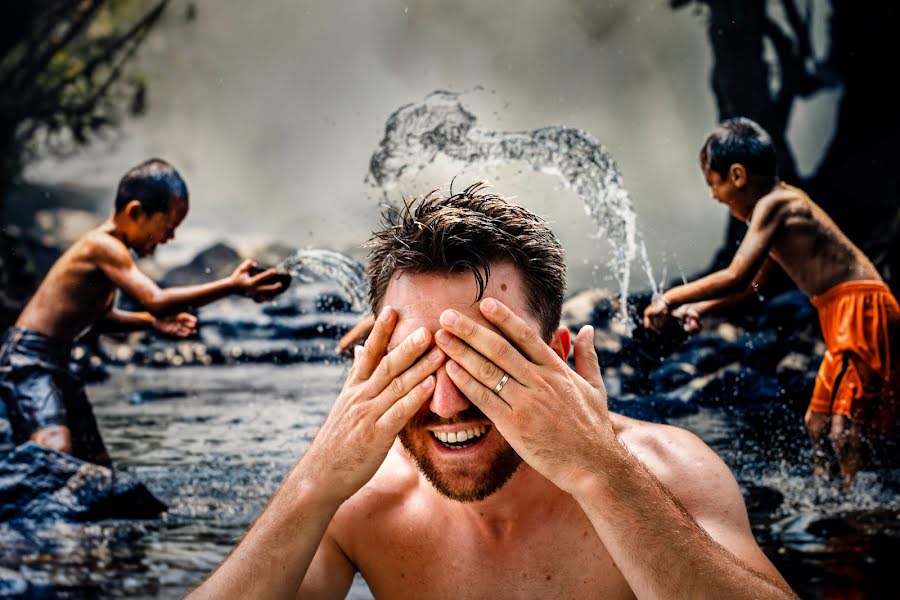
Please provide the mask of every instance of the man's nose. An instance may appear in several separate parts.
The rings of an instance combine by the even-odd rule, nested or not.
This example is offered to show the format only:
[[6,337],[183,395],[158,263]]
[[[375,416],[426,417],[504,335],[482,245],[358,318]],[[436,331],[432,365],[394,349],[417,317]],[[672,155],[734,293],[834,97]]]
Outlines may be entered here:
[[438,415],[443,418],[450,418],[468,408],[471,404],[455,385],[447,374],[444,365],[436,372],[436,383],[433,395],[429,405],[431,412]]

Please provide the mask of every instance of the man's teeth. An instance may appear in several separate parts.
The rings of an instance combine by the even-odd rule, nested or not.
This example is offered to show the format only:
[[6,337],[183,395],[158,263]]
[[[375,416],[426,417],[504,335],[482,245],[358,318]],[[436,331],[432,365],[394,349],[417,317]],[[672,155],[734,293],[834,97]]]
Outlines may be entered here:
[[470,428],[456,432],[432,432],[435,437],[440,441],[446,443],[460,443],[480,437],[486,433],[486,426],[478,426],[480,427]]

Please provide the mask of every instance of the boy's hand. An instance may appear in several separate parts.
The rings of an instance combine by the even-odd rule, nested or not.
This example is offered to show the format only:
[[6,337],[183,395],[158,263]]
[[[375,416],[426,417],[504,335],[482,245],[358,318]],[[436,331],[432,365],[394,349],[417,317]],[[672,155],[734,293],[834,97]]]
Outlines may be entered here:
[[645,309],[643,323],[645,328],[650,329],[658,333],[664,328],[670,316],[668,304],[660,297],[656,299]]
[[177,314],[164,317],[160,317],[155,320],[153,325],[155,329],[167,335],[184,338],[197,334],[197,318],[191,314],[182,312]]
[[686,304],[679,307],[671,313],[671,316],[680,322],[685,332],[691,334],[697,333],[702,330],[702,326],[699,313],[695,306],[691,304]]
[[287,289],[284,280],[284,276],[280,274],[273,268],[261,271],[258,270],[255,261],[248,259],[242,262],[229,277],[237,293],[250,297],[259,302],[268,300]]

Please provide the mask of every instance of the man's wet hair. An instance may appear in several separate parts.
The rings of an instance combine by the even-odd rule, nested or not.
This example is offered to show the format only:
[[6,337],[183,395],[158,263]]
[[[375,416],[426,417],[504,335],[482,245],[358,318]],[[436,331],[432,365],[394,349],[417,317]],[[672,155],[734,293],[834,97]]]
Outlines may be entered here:
[[473,303],[482,298],[490,276],[491,263],[510,262],[516,266],[521,274],[527,303],[540,325],[543,338],[549,340],[559,323],[566,286],[566,268],[562,246],[543,219],[495,194],[486,191],[486,184],[479,182],[458,193],[443,197],[435,190],[420,199],[413,198],[405,202],[402,209],[392,209],[384,213],[383,228],[373,234],[366,246],[370,249],[368,266],[370,304],[374,313],[378,314],[390,280],[397,271],[416,273],[444,273],[471,272],[479,289]]
[[731,165],[738,163],[743,165],[749,173],[773,179],[777,177],[777,166],[775,146],[770,135],[757,122],[745,117],[738,117],[723,121],[707,138],[700,151],[700,163],[725,178]]
[[120,212],[133,200],[138,200],[147,214],[152,214],[169,210],[173,200],[188,201],[188,192],[186,184],[175,168],[167,162],[156,157],[143,162],[128,171],[119,182],[115,203],[115,212]]

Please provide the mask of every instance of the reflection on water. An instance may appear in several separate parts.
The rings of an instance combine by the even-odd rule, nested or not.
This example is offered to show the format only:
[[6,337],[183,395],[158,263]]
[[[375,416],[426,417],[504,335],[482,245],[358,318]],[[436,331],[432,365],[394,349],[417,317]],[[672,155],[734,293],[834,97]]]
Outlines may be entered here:
[[[134,368],[115,371],[108,381],[89,388],[104,435],[117,466],[141,479],[171,509],[157,521],[44,525],[0,525],[0,575],[7,579],[12,568],[39,593],[69,597],[182,597],[226,556],[314,435],[338,391],[347,365],[318,362],[281,366],[263,364],[169,369]],[[804,598],[839,597],[875,598],[887,585],[887,574],[900,565],[900,531],[898,491],[865,474],[849,496],[828,485],[812,486],[801,426],[792,413],[774,404],[740,409],[705,409],[676,423],[697,432],[722,455],[748,490],[748,503],[755,533],[766,551]],[[363,581],[357,579],[349,598],[371,598]],[[139,403],[128,402],[137,392],[144,400]]]

